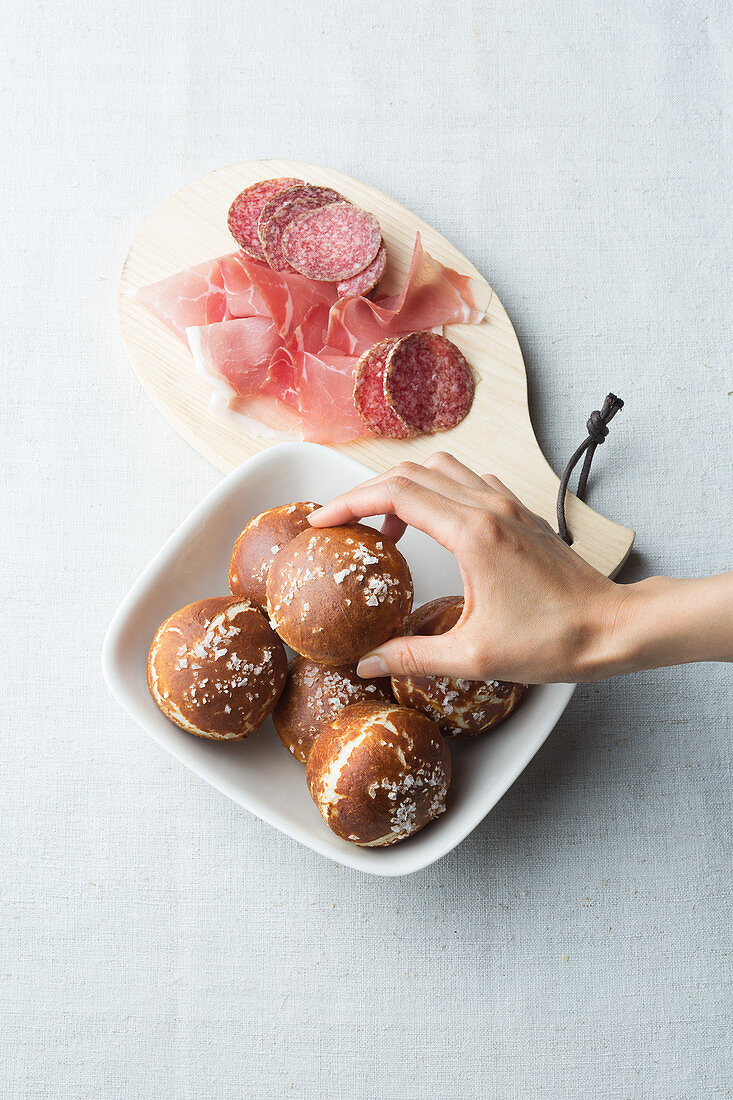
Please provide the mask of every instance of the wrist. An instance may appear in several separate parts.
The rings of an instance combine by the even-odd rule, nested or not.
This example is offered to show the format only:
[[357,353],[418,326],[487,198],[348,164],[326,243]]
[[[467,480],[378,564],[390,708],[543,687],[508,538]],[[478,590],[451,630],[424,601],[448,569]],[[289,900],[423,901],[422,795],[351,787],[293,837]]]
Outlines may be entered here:
[[655,656],[665,636],[669,639],[670,622],[665,620],[664,608],[669,598],[670,579],[663,577],[651,577],[629,585],[616,584],[616,613],[607,646],[608,676],[623,674],[669,662],[663,659],[660,652],[656,661]]
[[600,680],[634,670],[640,654],[639,625],[645,619],[641,608],[648,595],[642,588],[649,582],[644,581],[637,584],[623,585],[607,580],[594,599],[586,600],[583,609],[583,621],[578,632],[574,679],[581,682]]
[[708,660],[733,660],[733,573],[722,576],[685,580],[663,577],[653,577],[626,586],[609,582],[611,587],[605,591],[593,619],[595,630],[589,633],[590,642],[580,669],[580,679],[591,680],[669,665]]

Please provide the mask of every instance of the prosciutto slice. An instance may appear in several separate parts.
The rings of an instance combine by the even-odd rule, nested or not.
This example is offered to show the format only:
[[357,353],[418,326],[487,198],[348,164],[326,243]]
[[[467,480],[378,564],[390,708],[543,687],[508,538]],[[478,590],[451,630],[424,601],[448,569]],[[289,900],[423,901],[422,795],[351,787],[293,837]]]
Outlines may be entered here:
[[343,443],[365,436],[368,432],[357,412],[353,401],[354,373],[357,357],[345,356],[325,349],[317,355],[306,352],[294,352],[297,387],[303,421],[303,439],[319,443]]
[[418,232],[407,277],[399,294],[373,301],[361,296],[341,299],[331,308],[327,341],[328,345],[350,355],[360,355],[378,342],[388,337],[404,335],[410,332],[458,322],[479,323],[484,317],[489,304],[491,291],[485,282],[464,275],[444,266],[425,253]]
[[298,350],[314,353],[318,353],[324,347],[329,323],[330,312],[329,307],[323,304],[318,304],[310,308],[301,322],[295,329],[287,345]]
[[266,378],[263,388],[263,392],[288,406],[300,416],[301,405],[298,386],[299,382],[299,375],[296,364],[297,349],[291,349],[282,345],[271,357]]
[[228,401],[236,397],[248,397],[261,391],[266,382],[271,358],[281,346],[282,341],[273,322],[269,318],[249,317],[223,321],[203,326],[191,326],[186,330],[189,344],[197,371],[206,377]]
[[269,268],[249,260],[238,252],[220,259],[220,267],[229,313],[235,317],[258,315],[268,315],[274,322],[283,338],[289,339],[314,305],[329,308],[338,300],[335,284],[315,282],[301,275],[274,271]]
[[191,326],[200,326],[223,321],[227,314],[227,301],[220,266],[220,259],[216,258],[189,269],[185,269],[153,284],[138,288],[134,295],[136,299],[156,316],[182,340],[186,341],[186,329]]
[[357,359],[325,348],[317,354],[295,348],[283,348],[273,355],[263,392],[276,397],[301,417],[301,439],[322,443],[343,443],[365,436],[368,432],[355,407],[353,399],[354,375]]
[[257,430],[255,420],[280,438],[295,438],[324,443],[345,442],[368,434],[352,402],[356,358],[326,349],[316,354],[303,348],[303,333],[286,348],[275,325],[269,318],[250,317],[229,320],[205,326],[189,327],[187,335],[197,371],[207,378],[218,394],[209,407],[227,419],[238,416],[240,425]]
[[236,397],[228,400],[217,390],[213,390],[209,402],[209,410],[224,422],[229,422],[236,428],[248,430],[257,436],[288,441],[303,441],[302,422],[299,413],[266,393],[255,394],[245,397]]

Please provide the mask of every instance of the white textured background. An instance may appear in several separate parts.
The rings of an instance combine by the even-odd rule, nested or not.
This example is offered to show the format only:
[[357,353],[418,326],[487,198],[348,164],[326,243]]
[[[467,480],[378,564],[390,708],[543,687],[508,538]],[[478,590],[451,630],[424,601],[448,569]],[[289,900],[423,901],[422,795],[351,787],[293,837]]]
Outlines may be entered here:
[[143,219],[178,186],[221,163],[273,155],[320,162],[362,178],[405,203],[457,243],[490,279],[516,324],[526,356],[537,437],[557,470],[582,436],[585,418],[611,388],[628,401],[598,459],[590,503],[639,531],[625,580],[661,572],[692,576],[730,567],[731,256],[731,15],[725,0],[555,0],[551,3],[241,2],[31,2],[6,5],[0,37],[0,359],[3,389],[2,705],[0,1052],[2,1098],[308,1098],[346,1100],[461,1098],[690,1098],[729,1096],[731,678],[722,665],[663,671],[581,688],[550,741],[493,813],[461,848],[430,870],[402,881],[381,881],[339,868],[262,825],[174,763],[121,713],[100,682],[99,649],[110,614],[153,551],[220,476],[177,437],[150,405],[126,362],[115,321],[114,288],[126,247]]

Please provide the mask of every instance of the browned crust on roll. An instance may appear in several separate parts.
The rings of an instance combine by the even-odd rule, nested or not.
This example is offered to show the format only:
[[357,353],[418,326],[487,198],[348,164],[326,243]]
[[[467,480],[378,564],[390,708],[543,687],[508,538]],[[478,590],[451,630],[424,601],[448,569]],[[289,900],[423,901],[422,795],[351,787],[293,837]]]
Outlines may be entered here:
[[283,640],[298,653],[319,663],[337,665],[353,662],[373,648],[402,631],[410,614],[413,588],[409,567],[393,542],[380,533],[359,523],[330,528],[309,529],[296,537],[275,559],[267,582],[267,606],[271,624]]
[[419,712],[394,705],[368,703],[346,707],[321,732],[310,753],[306,773],[310,793],[329,828],[340,837],[362,846],[388,846],[413,835],[445,810],[452,769],[448,746],[436,725]]
[[[526,693],[527,685],[496,680],[480,681],[451,677],[403,675],[392,678],[392,688],[398,703],[419,710],[437,723],[445,736],[475,736],[494,727],[507,718],[517,707]],[[436,635],[445,633],[457,623],[463,610],[463,599],[459,597],[442,597],[420,607],[411,614],[406,633],[413,635]]]
[[164,715],[181,728],[197,736],[217,740],[241,740],[259,727],[272,710],[284,686],[287,666],[284,647],[263,616],[250,602],[239,597],[212,597],[191,604],[173,613],[157,630],[148,655],[147,680],[152,697]]
[[297,654],[290,664],[285,687],[273,712],[273,721],[280,740],[295,758],[305,764],[313,744],[324,725],[332,721],[344,707],[363,702],[392,702],[387,679],[372,680],[360,678],[356,673],[356,666],[352,664],[335,667],[318,664]]
[[229,588],[233,594],[245,597],[262,610],[266,611],[266,584],[270,568],[280,550],[302,531],[309,528],[307,516],[321,506],[311,501],[286,504],[270,509],[252,518],[244,528],[235,542],[229,566]]

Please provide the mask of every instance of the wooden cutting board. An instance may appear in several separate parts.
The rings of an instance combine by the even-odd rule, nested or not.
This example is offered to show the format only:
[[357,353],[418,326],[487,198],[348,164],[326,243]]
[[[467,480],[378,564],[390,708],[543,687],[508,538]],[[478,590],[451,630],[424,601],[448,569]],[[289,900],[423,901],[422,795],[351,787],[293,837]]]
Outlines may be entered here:
[[[234,249],[225,221],[229,204],[240,190],[258,180],[288,175],[332,187],[378,217],[388,249],[389,265],[381,288],[390,293],[400,285],[409,267],[416,231],[420,231],[425,249],[438,260],[460,272],[482,278],[477,270],[454,246],[413,213],[375,189],[335,171],[291,160],[249,161],[222,168],[196,179],[163,203],[144,224],[131,245],[122,270],[118,298],[119,318],[125,346],[141,384],[163,415],[189,443],[224,473],[274,441],[256,436],[214,415],[208,410],[209,386],[194,371],[189,350],[159,321],[132,298],[135,288]],[[495,472],[528,506],[555,524],[555,501],[559,482],[536,442],[529,415],[525,368],[517,337],[502,304],[493,293],[486,319],[481,325],[447,325],[445,334],[461,348],[477,377],[475,401],[467,418],[451,432],[404,441],[372,437],[337,447],[378,472],[406,459],[420,462],[438,449],[450,451],[478,473]],[[603,517],[572,496],[567,505],[568,524],[575,537],[574,549],[608,576],[618,571],[630,552],[635,533]],[[588,410],[578,410],[579,435]],[[569,440],[569,454],[581,438]]]

